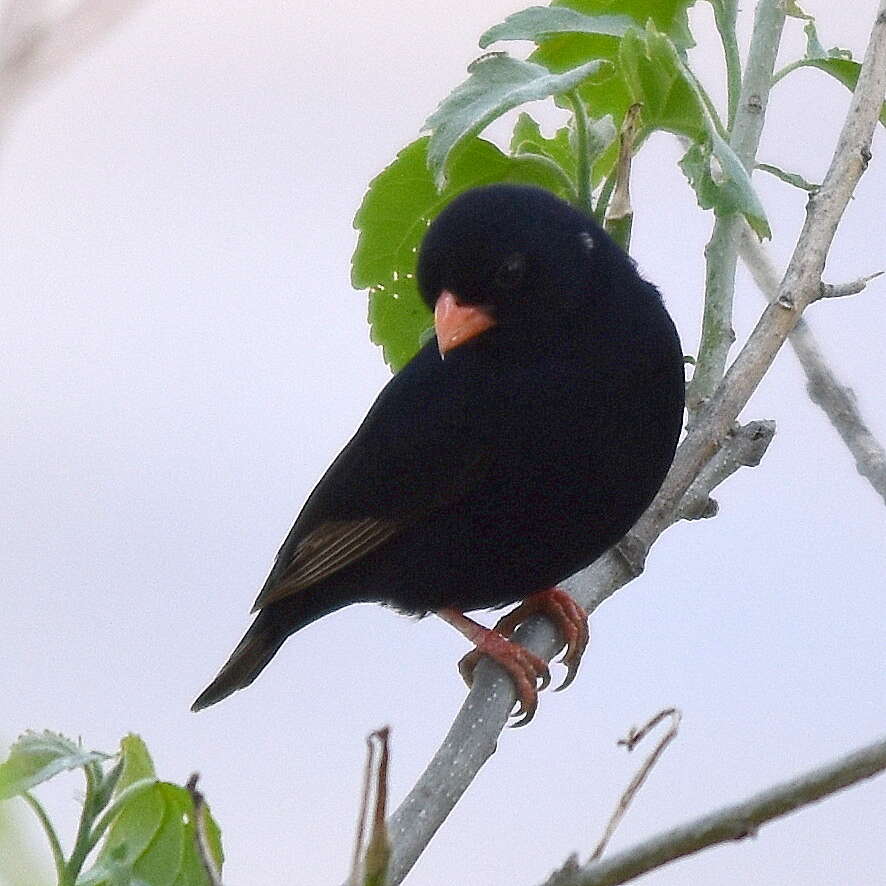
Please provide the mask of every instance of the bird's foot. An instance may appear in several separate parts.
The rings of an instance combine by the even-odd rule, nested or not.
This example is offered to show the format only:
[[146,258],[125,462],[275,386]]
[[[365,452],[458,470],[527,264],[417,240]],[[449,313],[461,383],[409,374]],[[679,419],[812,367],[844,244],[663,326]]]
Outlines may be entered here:
[[[567,666],[567,675],[555,691],[561,691],[571,684],[575,677],[583,654],[589,642],[588,616],[584,609],[566,592],[557,587],[532,594],[512,611],[499,620],[493,630],[506,638],[510,638],[519,626],[533,615],[546,615],[556,624],[564,639],[566,650],[559,661]],[[478,648],[465,656],[458,665],[464,678],[466,672],[471,674],[483,652]]]
[[459,664],[459,670],[468,687],[472,685],[474,669],[481,656],[487,655],[504,668],[511,678],[516,690],[518,707],[512,716],[520,718],[513,726],[523,726],[534,717],[538,704],[538,693],[550,684],[550,674],[547,664],[543,659],[516,643],[508,639],[495,629],[486,628],[453,609],[442,609],[437,614],[452,625],[476,645],[476,649],[463,658]]

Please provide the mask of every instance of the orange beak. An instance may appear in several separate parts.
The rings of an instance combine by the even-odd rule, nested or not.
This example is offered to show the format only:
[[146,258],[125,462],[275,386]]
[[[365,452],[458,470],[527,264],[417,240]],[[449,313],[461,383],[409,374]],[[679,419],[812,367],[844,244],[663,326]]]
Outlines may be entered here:
[[486,309],[473,305],[460,305],[453,294],[445,289],[436,301],[434,314],[436,334],[441,358],[445,358],[447,352],[480,334],[495,325],[495,320]]

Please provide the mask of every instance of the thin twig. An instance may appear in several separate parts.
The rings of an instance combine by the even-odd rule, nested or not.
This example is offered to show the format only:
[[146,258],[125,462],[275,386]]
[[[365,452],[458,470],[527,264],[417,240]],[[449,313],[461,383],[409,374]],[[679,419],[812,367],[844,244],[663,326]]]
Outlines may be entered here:
[[884,271],[879,271],[874,273],[843,284],[822,284],[818,297],[818,299],[831,298],[836,298],[854,295],[862,292],[870,281],[884,274]]
[[[389,740],[390,728],[386,726],[371,733],[366,737],[367,753],[363,786],[354,852],[348,886],[359,886],[384,883],[390,858],[390,847],[386,819],[388,786]],[[374,794],[374,799],[369,838],[365,838],[370,817],[370,799]]]
[[388,786],[389,740],[390,729],[386,726],[373,733],[370,737],[379,743],[379,757],[376,775],[375,800],[371,835],[365,852],[365,886],[383,886],[387,880],[387,872],[390,861],[391,849],[386,820]]
[[634,798],[667,747],[677,735],[682,715],[677,708],[668,708],[659,712],[638,730],[633,728],[625,739],[619,740],[618,744],[625,747],[631,752],[641,740],[664,719],[671,718],[671,726],[638,770],[623,793],[610,819],[598,844],[590,856],[590,861],[595,861],[601,858],[609,841],[623,818]]
[[710,492],[742,467],[756,467],[760,463],[774,436],[776,428],[775,422],[767,420],[751,422],[730,432],[729,445],[722,446],[717,453],[704,467],[685,493],[678,510],[678,519],[693,520],[714,517],[719,511],[717,502],[710,497]]
[[210,843],[206,821],[206,807],[204,795],[197,788],[199,774],[195,772],[190,776],[185,786],[192,798],[194,809],[195,843],[202,866],[207,876],[210,886],[222,886],[221,876],[215,861]]
[[349,886],[359,886],[363,859],[368,806],[371,789],[371,778],[373,767],[374,747],[371,735],[366,738],[367,750],[360,804],[352,862]]
[[604,860],[590,862],[576,871],[572,859],[567,870],[561,869],[544,886],[617,886],[671,861],[694,853],[713,845],[754,836],[761,825],[886,770],[886,737],[857,751],[759,793],[742,802],[731,805],[655,836]]
[[[790,334],[789,341],[807,377],[807,389],[810,397],[825,413],[841,437],[854,458],[858,472],[867,479],[886,504],[886,450],[867,425],[852,390],[840,381],[828,363],[809,324],[802,318]],[[776,298],[780,276],[768,254],[751,230],[746,225],[740,241],[741,256],[763,295],[771,301]]]

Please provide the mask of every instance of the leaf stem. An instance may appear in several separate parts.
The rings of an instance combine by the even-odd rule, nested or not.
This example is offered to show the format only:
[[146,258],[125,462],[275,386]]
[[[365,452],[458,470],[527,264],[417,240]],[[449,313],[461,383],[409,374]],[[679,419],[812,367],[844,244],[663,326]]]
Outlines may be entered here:
[[778,71],[774,73],[771,80],[770,87],[773,86],[790,73],[804,66],[806,60],[797,60],[786,65]]
[[724,53],[727,75],[728,105],[727,118],[729,131],[733,127],[740,97],[742,81],[742,72],[736,32],[736,24],[738,4],[736,0],[721,0],[713,4],[715,22],[720,35]]
[[591,160],[589,150],[589,141],[588,130],[589,122],[586,110],[583,102],[575,90],[565,93],[573,110],[577,141],[577,194],[579,207],[589,214],[593,214],[593,210],[591,182]]
[[74,847],[65,867],[64,879],[60,879],[60,886],[74,886],[85,861],[92,847],[89,838],[96,812],[95,807],[96,792],[99,784],[99,779],[94,768],[86,765],[83,770],[86,778],[86,794],[76,836]]
[[20,795],[34,812],[41,824],[50,846],[59,886],[63,886],[66,881],[66,865],[60,841],[52,823],[43,806],[32,793],[25,791]]
[[614,165],[603,184],[593,214],[598,223],[603,224],[607,211],[609,202],[615,186],[617,178],[617,164]]

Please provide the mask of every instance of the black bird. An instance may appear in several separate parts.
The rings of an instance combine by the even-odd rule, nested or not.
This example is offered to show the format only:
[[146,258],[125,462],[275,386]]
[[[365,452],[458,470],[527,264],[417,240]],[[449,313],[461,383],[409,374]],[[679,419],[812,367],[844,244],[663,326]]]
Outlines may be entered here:
[[[415,616],[436,612],[477,645],[460,667],[467,681],[480,654],[490,654],[512,674],[525,723],[537,705],[537,682],[549,683],[546,663],[507,638],[530,613],[545,611],[562,627],[570,683],[587,640],[586,614],[556,584],[589,564],[623,536],[656,494],[670,465],[681,428],[684,399],[683,359],[678,335],[655,287],[638,276],[634,263],[591,218],[546,191],[526,186],[494,185],[460,194],[429,226],[419,254],[417,278],[422,297],[435,313],[436,336],[386,385],[353,438],[333,462],[301,510],[256,601],[257,617],[221,671],[192,706],[197,711],[252,683],[290,634],[349,603],[374,600]],[[491,631],[465,617],[463,612],[518,602],[524,602]]]

